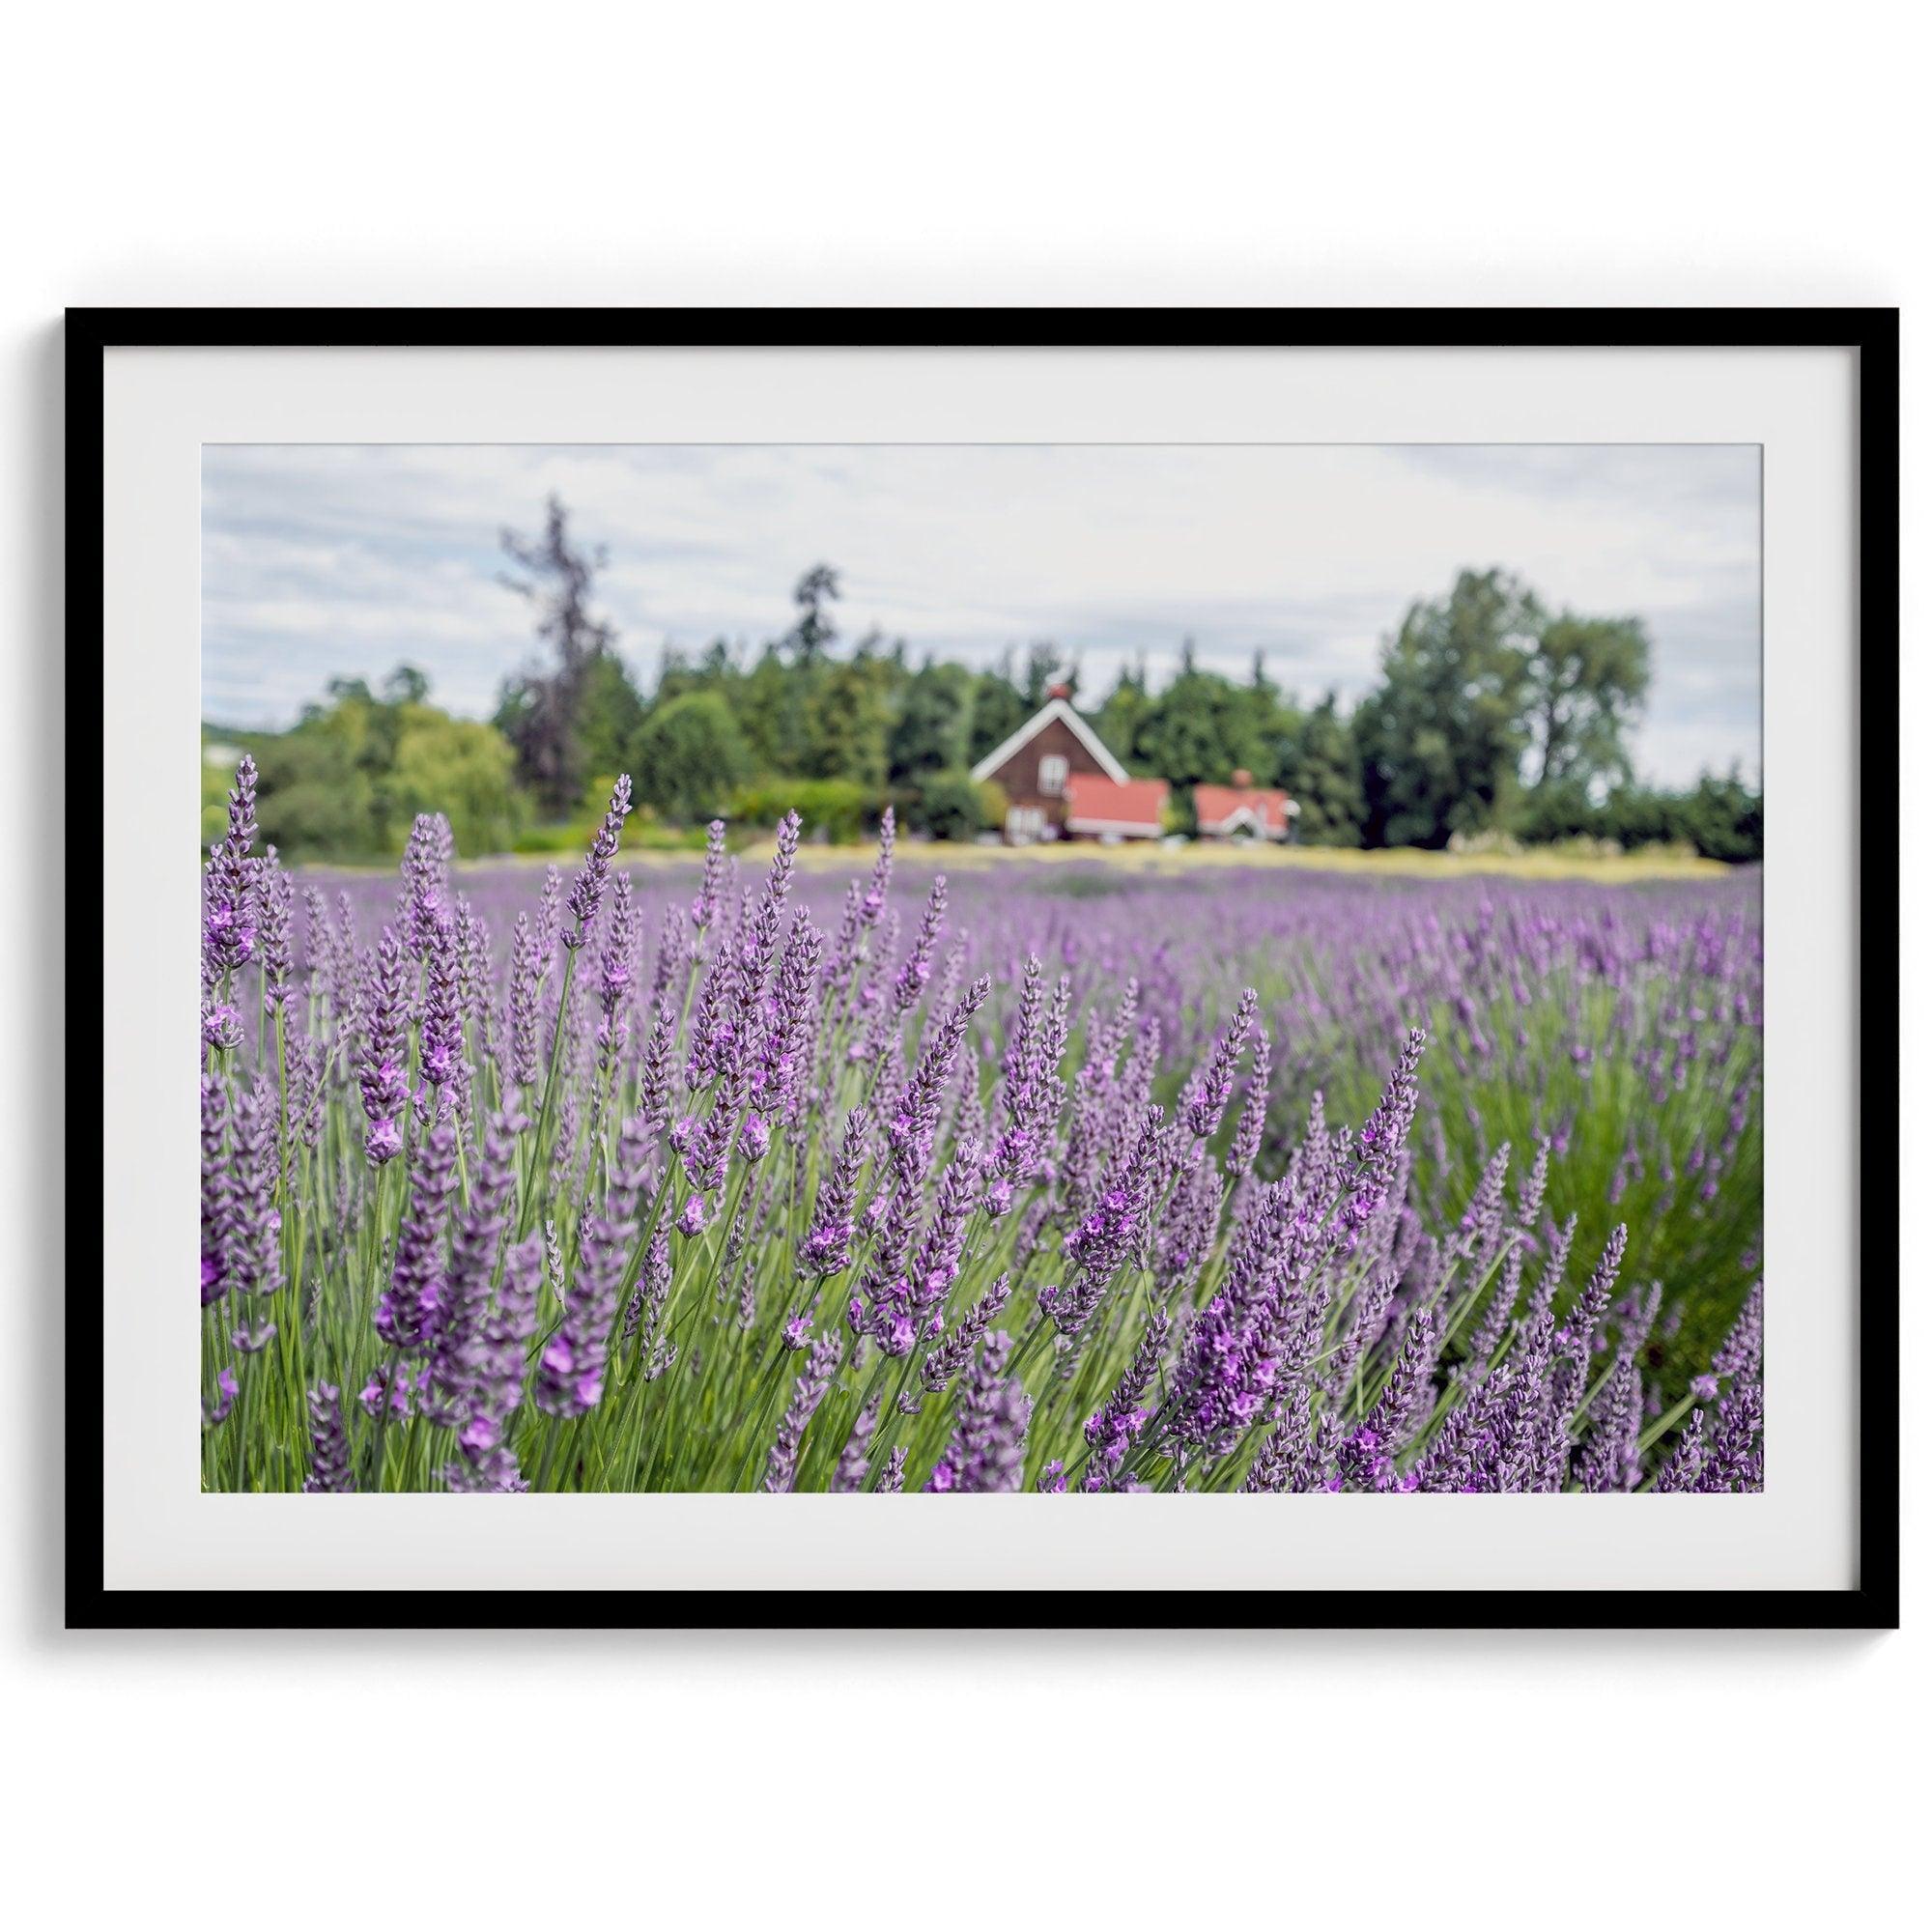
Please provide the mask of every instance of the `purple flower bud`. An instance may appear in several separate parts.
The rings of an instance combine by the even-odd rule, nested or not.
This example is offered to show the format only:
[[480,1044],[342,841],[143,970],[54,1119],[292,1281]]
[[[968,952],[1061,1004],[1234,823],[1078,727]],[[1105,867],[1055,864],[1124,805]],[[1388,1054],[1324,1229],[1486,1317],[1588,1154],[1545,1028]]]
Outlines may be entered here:
[[567,907],[577,924],[562,934],[563,944],[572,950],[582,947],[600,909],[621,836],[622,821],[631,811],[632,783],[628,774],[617,778],[607,811],[571,891]]

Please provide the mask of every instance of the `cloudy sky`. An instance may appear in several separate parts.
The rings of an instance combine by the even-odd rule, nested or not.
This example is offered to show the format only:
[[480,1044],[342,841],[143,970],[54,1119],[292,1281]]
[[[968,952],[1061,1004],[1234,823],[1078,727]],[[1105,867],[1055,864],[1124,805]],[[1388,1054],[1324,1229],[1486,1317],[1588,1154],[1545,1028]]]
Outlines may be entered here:
[[609,549],[600,600],[646,688],[666,643],[696,649],[718,636],[755,644],[789,624],[791,583],[821,559],[841,572],[840,630],[849,638],[875,626],[912,648],[981,664],[1037,638],[1079,657],[1083,696],[1098,699],[1123,661],[1144,653],[1158,684],[1191,635],[1202,662],[1242,675],[1260,647],[1277,683],[1308,697],[1334,684],[1352,699],[1373,682],[1378,648],[1412,599],[1445,592],[1460,567],[1501,565],[1522,576],[1554,607],[1643,618],[1654,640],[1652,701],[1635,749],[1640,773],[1675,784],[1707,768],[1758,770],[1759,544],[1757,450],[1716,446],[210,446],[203,457],[203,714],[227,724],[284,724],[336,674],[379,678],[403,660],[425,669],[438,701],[468,716],[489,712],[501,678],[531,654],[528,607],[498,583],[500,529],[536,530],[548,493],[560,494],[582,539]]

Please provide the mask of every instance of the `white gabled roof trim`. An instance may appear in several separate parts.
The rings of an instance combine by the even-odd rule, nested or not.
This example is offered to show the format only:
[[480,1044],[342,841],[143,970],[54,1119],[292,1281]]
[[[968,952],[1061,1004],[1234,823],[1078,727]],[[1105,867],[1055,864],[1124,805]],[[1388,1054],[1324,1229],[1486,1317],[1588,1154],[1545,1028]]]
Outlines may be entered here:
[[[1285,837],[1285,827],[1278,831],[1257,814],[1253,807],[1244,804],[1220,821],[1202,821],[1201,831],[1223,836],[1243,820],[1267,837]],[[1301,810],[1300,803],[1291,798],[1283,798],[1284,818],[1291,818],[1299,814]]]
[[1204,825],[1202,829],[1220,835],[1227,835],[1244,821],[1254,830],[1265,836],[1272,836],[1271,830],[1263,818],[1259,816],[1251,807],[1243,805],[1218,822]]
[[1115,783],[1127,783],[1128,775],[1067,700],[1055,698],[973,768],[971,775],[975,781],[984,781],[1049,723],[1057,719],[1066,725]]

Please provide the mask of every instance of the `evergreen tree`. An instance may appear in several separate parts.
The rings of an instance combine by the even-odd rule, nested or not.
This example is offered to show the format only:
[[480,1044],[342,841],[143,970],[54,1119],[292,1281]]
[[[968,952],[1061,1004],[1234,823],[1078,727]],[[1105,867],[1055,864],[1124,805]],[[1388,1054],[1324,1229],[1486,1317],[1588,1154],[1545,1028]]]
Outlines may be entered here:
[[907,681],[888,744],[889,777],[895,785],[933,773],[959,767],[964,763],[972,680],[962,667],[937,664],[929,657],[920,670]]
[[1301,807],[1294,833],[1300,842],[1322,845],[1352,846],[1360,844],[1364,807],[1359,755],[1349,721],[1340,714],[1338,696],[1332,689],[1314,709],[1301,716],[1284,738],[1272,773],[1273,781]]
[[980,674],[973,696],[967,755],[972,764],[978,763],[1020,728],[1037,707],[1030,708],[1012,681],[1012,654],[1009,649],[995,668]]
[[810,671],[824,657],[838,635],[829,607],[841,596],[837,570],[820,563],[808,571],[794,587],[793,600],[800,613],[787,639],[796,667]]
[[1094,720],[1095,730],[1116,755],[1131,766],[1137,762],[1135,751],[1140,728],[1153,703],[1149,694],[1146,663],[1143,659],[1122,665],[1112,689]]
[[842,663],[820,664],[810,677],[804,703],[806,777],[850,780],[874,792],[884,787],[887,769],[886,741],[889,719],[887,696],[892,674],[887,660],[865,651]]
[[738,721],[758,771],[778,778],[802,774],[805,762],[804,720],[794,688],[795,678],[777,643],[766,643],[750,672],[741,679],[735,694]]
[[1045,704],[1054,686],[1065,685],[1070,697],[1077,691],[1078,668],[1062,669],[1062,654],[1058,645],[1049,640],[1035,640],[1029,644],[1022,692],[1026,713],[1030,716]]

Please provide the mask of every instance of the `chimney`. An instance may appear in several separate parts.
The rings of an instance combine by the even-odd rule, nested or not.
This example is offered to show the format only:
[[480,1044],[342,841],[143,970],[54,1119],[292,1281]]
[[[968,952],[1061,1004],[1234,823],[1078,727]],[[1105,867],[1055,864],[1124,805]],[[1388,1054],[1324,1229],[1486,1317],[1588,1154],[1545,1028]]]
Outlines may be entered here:
[[1049,699],[1062,700],[1070,700],[1071,694],[1070,687],[1063,682],[1052,685],[1048,691]]
[[1253,781],[1251,772],[1245,769],[1236,769],[1233,774],[1233,781],[1236,786],[1244,789],[1250,787]]

